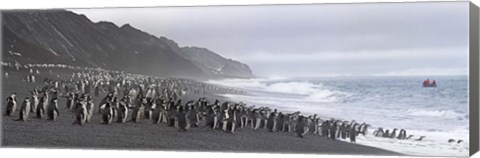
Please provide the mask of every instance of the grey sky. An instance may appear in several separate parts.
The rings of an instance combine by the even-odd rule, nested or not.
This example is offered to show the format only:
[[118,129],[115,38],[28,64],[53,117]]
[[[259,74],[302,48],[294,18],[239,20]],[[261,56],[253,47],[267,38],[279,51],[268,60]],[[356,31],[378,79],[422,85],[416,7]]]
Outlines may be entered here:
[[175,41],[181,46],[194,46],[205,47],[225,57],[241,61],[249,65],[257,76],[311,76],[336,75],[429,75],[467,74],[468,68],[468,2],[433,2],[431,3],[390,3],[344,4],[294,5],[187,7],[177,7],[114,9],[94,9],[72,10],[75,12],[87,15],[92,21],[111,21],[120,26],[126,23],[157,36],[164,36]]

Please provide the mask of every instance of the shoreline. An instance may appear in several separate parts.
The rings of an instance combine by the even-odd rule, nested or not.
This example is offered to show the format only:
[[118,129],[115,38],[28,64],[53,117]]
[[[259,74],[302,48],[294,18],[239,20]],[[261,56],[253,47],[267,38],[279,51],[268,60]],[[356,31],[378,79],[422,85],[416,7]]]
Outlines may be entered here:
[[226,133],[220,130],[213,130],[202,127],[193,128],[188,131],[184,132],[179,131],[175,128],[160,124],[153,124],[149,121],[143,119],[141,123],[133,123],[105,125],[101,124],[99,115],[94,115],[94,123],[87,124],[82,127],[71,125],[72,119],[67,116],[61,116],[57,122],[36,119],[32,118],[27,122],[14,121],[12,117],[2,117],[3,124],[3,130],[2,147],[27,148],[59,148],[92,149],[96,150],[100,149],[113,150],[150,150],[173,151],[195,151],[206,152],[210,151],[221,152],[271,153],[322,154],[339,154],[384,155],[405,155],[403,154],[377,148],[363,145],[331,140],[316,136],[308,135],[303,138],[296,137],[289,133],[276,132],[272,133],[265,130],[254,131],[249,128],[240,129],[234,134]]
[[[255,131],[248,127],[236,130],[235,134],[226,133],[220,130],[213,130],[202,127],[192,128],[188,131],[182,133],[173,127],[169,127],[163,124],[154,124],[149,120],[143,120],[139,123],[128,122],[124,124],[115,123],[108,125],[101,124],[101,114],[95,113],[93,117],[93,122],[82,126],[71,125],[73,121],[72,114],[65,107],[66,99],[61,97],[59,101],[60,114],[56,122],[37,119],[31,114],[28,122],[13,121],[18,118],[18,110],[13,117],[2,116],[2,139],[1,146],[19,148],[52,148],[101,149],[114,150],[118,149],[125,150],[151,150],[174,151],[197,151],[204,152],[213,151],[217,152],[276,153],[318,154],[365,155],[405,155],[400,153],[363,145],[331,140],[319,136],[307,135],[303,139],[289,133],[278,132],[272,133],[262,129]],[[2,81],[2,97],[6,98],[9,93],[16,91],[22,99],[29,94],[27,90],[36,85],[23,82],[16,82],[21,75],[12,74],[11,78]],[[230,99],[207,92],[205,96],[211,101],[218,99],[224,101]],[[181,97],[190,100],[196,100],[200,96],[191,94]],[[93,98],[97,104],[102,98]],[[2,111],[6,110],[3,105]]]
[[[380,127],[385,127],[385,129],[393,129],[396,127],[401,127],[409,131],[408,135],[412,135],[413,137],[404,141],[402,140],[390,139],[379,137],[373,137],[369,135],[365,137],[358,138],[357,140],[362,140],[361,142],[357,141],[357,143],[368,146],[410,155],[423,156],[434,156],[435,148],[441,150],[437,156],[447,155],[450,156],[466,156],[468,151],[468,137],[464,139],[463,135],[451,134],[447,131],[440,130],[438,131],[421,130],[413,128],[406,128],[389,124],[381,124],[377,123],[370,126],[369,131],[373,131]],[[271,108],[277,108],[280,110],[288,106],[276,106],[278,105],[283,105],[273,101],[262,101],[262,98],[270,99],[275,98],[284,99],[275,95],[275,93],[281,93],[284,91],[276,91],[274,84],[287,84],[291,82],[303,82],[314,83],[321,80],[305,81],[300,80],[284,79],[278,81],[274,79],[268,80],[257,81],[259,82],[251,85],[261,85],[259,89],[250,88],[246,81],[241,81],[211,82],[214,84],[226,86],[230,84],[236,86],[229,86],[232,88],[239,88],[246,91],[255,91],[250,95],[221,95],[235,101],[247,101],[246,103],[251,104],[267,106]],[[293,112],[299,110],[305,115],[313,115],[312,111],[320,111],[324,113],[320,114],[318,112],[320,118],[333,118],[343,120],[358,120],[355,118],[362,118],[362,112],[358,115],[348,115],[351,116],[355,116],[357,117],[344,118],[340,117],[343,115],[333,115],[339,113],[329,113],[318,109],[328,109],[329,106],[319,106],[315,109],[310,111],[302,107],[303,104],[299,103],[296,109],[288,107],[286,112]],[[258,90],[259,91],[272,92],[273,94],[265,96],[254,92]],[[292,105],[297,105],[295,101],[299,102],[298,100],[292,101],[286,99],[285,104]],[[461,141],[461,143],[446,143],[451,139]],[[418,141],[417,138],[426,136],[428,140]],[[447,76],[455,79],[462,76],[453,75],[455,76]],[[463,130],[456,130],[455,133],[461,133]],[[304,103],[309,106],[313,106],[308,103]],[[337,103],[340,105],[346,105],[342,103]],[[370,123],[371,119],[365,121]],[[432,112],[438,112],[433,109]],[[446,80],[450,78],[442,78]],[[405,78],[410,79],[410,77],[406,77]],[[361,119],[359,122],[363,122]]]

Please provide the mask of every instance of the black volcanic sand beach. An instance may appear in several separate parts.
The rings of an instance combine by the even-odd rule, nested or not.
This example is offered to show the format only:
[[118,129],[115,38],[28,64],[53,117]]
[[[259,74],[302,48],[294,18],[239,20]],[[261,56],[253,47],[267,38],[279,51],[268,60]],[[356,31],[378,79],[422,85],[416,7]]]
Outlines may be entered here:
[[[257,152],[285,153],[352,154],[375,155],[401,155],[401,154],[376,148],[344,142],[331,140],[317,136],[307,135],[303,138],[293,136],[292,133],[285,133],[277,132],[273,133],[262,130],[254,131],[249,127],[236,130],[234,134],[226,133],[220,130],[212,130],[204,127],[192,128],[188,131],[179,131],[173,127],[169,127],[163,124],[154,124],[149,120],[143,120],[139,123],[128,122],[124,124],[115,123],[108,125],[101,124],[100,114],[96,113],[93,117],[93,123],[88,123],[83,126],[76,125],[72,125],[73,119],[72,113],[65,109],[66,98],[59,97],[59,103],[60,115],[57,121],[42,120],[35,118],[35,114],[31,113],[27,122],[15,121],[18,117],[18,111],[24,98],[33,87],[41,84],[42,75],[36,84],[27,83],[20,80],[25,76],[20,73],[9,72],[10,77],[6,80],[3,75],[2,92],[2,146],[15,147],[60,148],[108,149],[162,150],[203,151],[214,151]],[[18,105],[14,117],[9,117],[5,116],[5,98],[14,91],[18,93]],[[94,98],[96,103],[95,112],[97,112],[100,98]],[[198,96],[186,96],[189,98],[195,98]],[[212,96],[208,100],[216,98]]]

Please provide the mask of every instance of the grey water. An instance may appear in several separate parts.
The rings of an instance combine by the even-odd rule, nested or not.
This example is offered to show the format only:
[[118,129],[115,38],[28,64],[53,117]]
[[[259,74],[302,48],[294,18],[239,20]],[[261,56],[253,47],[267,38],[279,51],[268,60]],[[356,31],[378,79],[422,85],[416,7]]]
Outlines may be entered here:
[[[426,135],[431,144],[442,144],[450,138],[468,140],[468,123],[469,119],[468,108],[468,76],[370,76],[368,77],[325,77],[303,78],[268,78],[246,79],[232,79],[209,81],[211,83],[243,89],[247,94],[241,95],[224,94],[230,99],[257,106],[266,106],[277,109],[282,112],[290,112],[299,111],[306,115],[318,114],[322,119],[336,118],[350,121],[354,120],[359,123],[369,123],[373,129],[380,127],[387,129],[406,129],[409,134]],[[437,87],[422,87],[422,81],[428,78],[437,82]]]

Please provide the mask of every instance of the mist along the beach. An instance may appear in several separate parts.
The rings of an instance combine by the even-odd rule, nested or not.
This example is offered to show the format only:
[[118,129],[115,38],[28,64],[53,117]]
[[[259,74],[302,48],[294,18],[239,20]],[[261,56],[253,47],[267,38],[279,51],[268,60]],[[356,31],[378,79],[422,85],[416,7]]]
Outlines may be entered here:
[[[371,125],[370,134],[364,137],[359,137],[358,143],[410,154],[421,155],[430,155],[434,152],[440,155],[466,155],[468,151],[468,80],[468,76],[373,76],[369,77],[338,77],[268,78],[212,80],[208,82],[226,86],[236,87],[245,90],[249,93],[242,95],[225,94],[226,97],[258,106],[266,106],[276,108],[290,112],[300,111],[306,114],[318,114],[323,119],[335,118],[355,121],[361,123],[365,122]],[[408,135],[415,135],[409,140],[400,140],[387,138],[373,137],[372,132],[380,127],[391,131],[395,128],[406,130]],[[436,81],[439,87],[423,87],[422,82],[428,78]],[[449,143],[448,139],[462,140],[466,142],[461,144]],[[414,141],[421,136],[426,136],[422,141]]]

